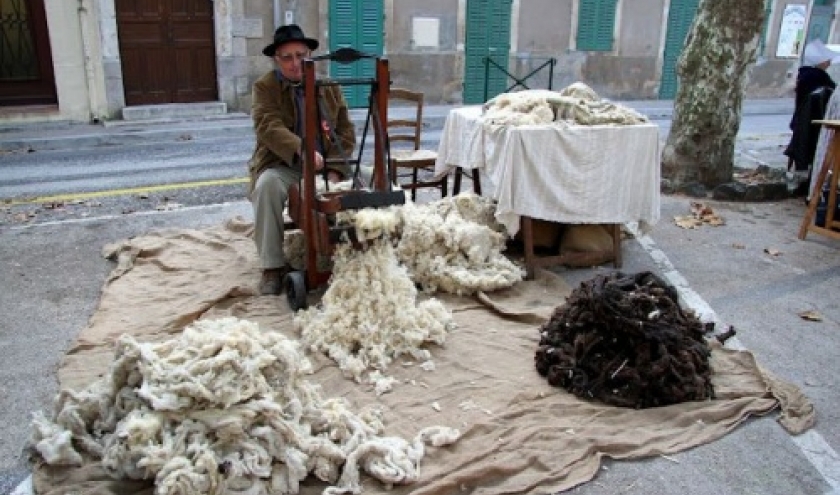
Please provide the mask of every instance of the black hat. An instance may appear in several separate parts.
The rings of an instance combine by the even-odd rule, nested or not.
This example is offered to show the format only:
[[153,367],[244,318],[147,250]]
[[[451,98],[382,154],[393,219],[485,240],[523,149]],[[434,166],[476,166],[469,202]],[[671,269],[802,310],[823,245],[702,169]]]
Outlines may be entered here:
[[316,50],[320,43],[315,39],[307,38],[300,27],[295,24],[291,24],[278,27],[274,34],[274,41],[263,49],[263,54],[270,57],[274,56],[277,48],[281,45],[288,42],[297,41],[305,43],[311,50]]

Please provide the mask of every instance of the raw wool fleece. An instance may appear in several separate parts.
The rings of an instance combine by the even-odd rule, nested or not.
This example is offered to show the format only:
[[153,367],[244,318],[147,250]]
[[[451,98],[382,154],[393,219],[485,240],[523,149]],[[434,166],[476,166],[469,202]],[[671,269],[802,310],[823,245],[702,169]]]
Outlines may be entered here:
[[[398,261],[405,266],[411,279],[427,293],[439,291],[461,295],[473,295],[480,291],[486,292],[508,288],[524,279],[525,270],[502,254],[505,248],[505,228],[495,218],[495,201],[466,191],[458,195],[423,204],[408,202],[404,205],[380,209],[369,209],[339,212],[337,222],[353,225],[359,242],[388,237],[395,243]],[[286,236],[287,254],[291,244]],[[301,261],[289,261],[294,266]]]
[[525,275],[524,269],[502,254],[505,248],[506,238],[503,227],[494,219],[495,203],[472,193],[463,193],[457,196],[424,205],[408,204],[401,209],[401,228],[396,250],[400,261],[407,266],[413,280],[427,292],[439,291],[461,295],[468,295],[508,288],[523,280]]
[[[392,245],[387,238],[372,240],[365,249],[360,250],[347,243],[340,244],[336,247],[332,277],[319,306],[300,311],[295,316],[295,326],[300,331],[302,342],[313,350],[323,352],[335,361],[345,374],[361,382],[363,373],[368,369],[383,370],[397,357],[407,355],[415,360],[426,361],[431,358],[430,351],[420,348],[427,342],[443,345],[448,331],[455,326],[451,314],[441,301],[431,298],[417,303],[418,292],[405,267],[399,264]],[[387,378],[379,374],[368,377],[370,381],[387,392],[388,387],[379,381]]]
[[599,98],[596,92],[582,82],[576,82],[557,92],[546,90],[526,90],[498,95],[484,104],[484,121],[489,124],[504,125],[543,125],[555,122],[583,125],[613,124],[622,125],[633,125],[648,122],[648,119],[631,108]]
[[86,459],[100,460],[107,473],[117,478],[154,480],[156,495],[175,495],[245,493],[252,495],[299,492],[299,483],[310,474],[332,485],[324,493],[361,493],[360,474],[363,470],[389,486],[415,482],[425,445],[442,446],[456,441],[461,433],[451,428],[436,426],[422,429],[413,440],[382,436],[381,412],[373,410],[355,414],[344,398],[321,398],[319,387],[303,379],[312,370],[298,343],[274,332],[261,331],[256,323],[232,318],[196,322],[175,339],[157,343],[139,343],[127,335],[118,342],[115,357],[108,374],[82,392],[64,390],[58,395],[53,418],[37,412],[33,421],[32,445],[47,464],[78,466]]
[[346,374],[359,382],[364,381],[364,373],[369,370],[367,381],[373,384],[378,395],[390,391],[396,381],[382,373],[397,357],[406,356],[423,362],[424,369],[433,369],[429,351],[421,348],[427,343],[443,345],[448,331],[454,326],[451,314],[439,300],[430,298],[418,303],[417,283],[429,293],[439,290],[450,293],[467,294],[510,287],[524,278],[525,271],[501,254],[505,244],[502,226],[495,222],[493,202],[469,192],[423,205],[408,203],[400,207],[343,212],[340,221],[353,223],[357,238],[367,246],[360,250],[344,243],[336,247],[332,277],[319,305],[296,314],[295,323],[306,345],[331,357]]

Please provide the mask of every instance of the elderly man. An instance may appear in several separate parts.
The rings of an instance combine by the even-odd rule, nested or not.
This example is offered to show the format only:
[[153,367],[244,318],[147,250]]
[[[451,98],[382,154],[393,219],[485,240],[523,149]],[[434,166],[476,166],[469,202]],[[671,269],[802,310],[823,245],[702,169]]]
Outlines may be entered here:
[[[304,126],[303,61],[320,45],[317,40],[306,37],[298,25],[284,25],[276,30],[273,41],[263,49],[263,54],[275,60],[276,68],[259,78],[253,85],[252,115],[256,138],[256,147],[249,163],[250,181],[250,197],[254,210],[254,237],[263,272],[259,287],[261,294],[281,294],[283,278],[291,270],[283,250],[284,220],[283,213],[290,187],[302,179],[303,154],[302,139]],[[325,157],[332,158],[351,153],[355,146],[355,132],[343,94],[338,86],[326,86],[319,89],[323,121],[318,124],[319,131],[314,167],[316,171],[324,171]],[[347,170],[336,168],[328,171],[328,180],[337,181],[347,174]]]

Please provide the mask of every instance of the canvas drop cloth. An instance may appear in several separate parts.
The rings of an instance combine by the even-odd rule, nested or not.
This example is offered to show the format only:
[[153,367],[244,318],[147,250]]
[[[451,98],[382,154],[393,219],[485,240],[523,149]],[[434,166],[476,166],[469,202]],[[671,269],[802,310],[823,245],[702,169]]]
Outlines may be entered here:
[[[459,428],[464,435],[450,447],[430,448],[421,463],[421,481],[387,493],[445,494],[458,493],[489,494],[549,493],[566,489],[593,479],[604,456],[626,459],[673,453],[718,439],[750,417],[776,411],[783,427],[796,434],[813,425],[814,409],[797,388],[774,378],[759,367],[751,354],[715,347],[713,354],[717,399],[645,410],[631,410],[586,402],[550,385],[535,372],[534,361],[539,326],[571,290],[560,277],[542,271],[537,278],[504,291],[473,298],[442,296],[459,327],[450,333],[444,346],[430,348],[437,370],[429,371],[396,363],[387,370],[401,381],[392,392],[377,397],[371,387],[344,378],[334,363],[321,356],[312,356],[315,372],[310,379],[322,385],[324,397],[346,396],[356,410],[376,402],[384,409],[385,434],[412,438],[423,426],[440,425]],[[103,288],[99,306],[64,358],[57,375],[62,388],[80,389],[107,371],[115,338],[127,332],[142,340],[167,339],[198,318],[233,316],[257,321],[265,332],[282,332],[293,338],[292,314],[284,297],[256,295],[254,287],[260,273],[247,222],[233,221],[224,226],[203,230],[172,230],[152,233],[106,247],[120,261]],[[109,479],[96,463],[81,468],[61,469],[35,465],[33,480],[37,494],[127,495],[154,492],[150,483]],[[377,480],[363,478],[364,494],[383,494],[387,491]],[[305,485],[303,493],[320,493],[325,485],[312,480]]]
[[447,117],[442,133],[435,170],[437,175],[449,172],[455,167],[481,170],[491,182],[493,198],[497,201],[496,217],[512,237],[518,231],[520,216],[570,224],[605,224],[639,222],[643,225],[654,225],[659,219],[660,201],[659,130],[656,124],[624,125],[573,125],[563,122],[541,125],[494,125],[483,123],[480,105],[453,109]]

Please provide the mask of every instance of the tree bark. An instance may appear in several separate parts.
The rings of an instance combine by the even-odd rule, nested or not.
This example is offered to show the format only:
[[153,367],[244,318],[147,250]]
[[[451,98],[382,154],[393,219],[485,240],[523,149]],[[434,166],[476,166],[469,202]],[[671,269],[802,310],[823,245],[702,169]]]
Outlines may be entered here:
[[695,18],[678,61],[677,72],[679,85],[675,100],[672,124],[662,155],[662,174],[675,188],[688,183],[699,182],[708,188],[732,181],[734,167],[735,140],[740,126],[742,103],[750,68],[755,59],[764,18],[764,0],[700,0]]

